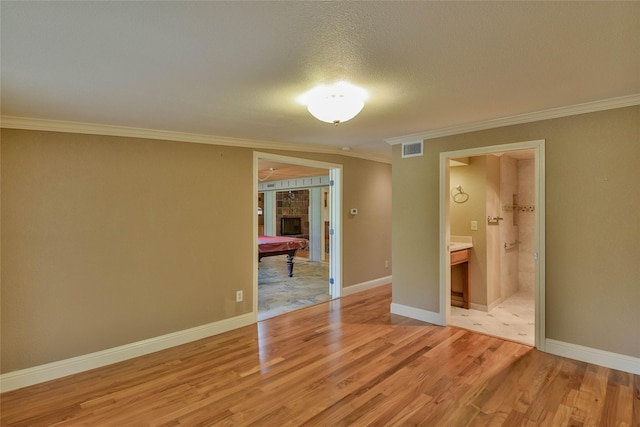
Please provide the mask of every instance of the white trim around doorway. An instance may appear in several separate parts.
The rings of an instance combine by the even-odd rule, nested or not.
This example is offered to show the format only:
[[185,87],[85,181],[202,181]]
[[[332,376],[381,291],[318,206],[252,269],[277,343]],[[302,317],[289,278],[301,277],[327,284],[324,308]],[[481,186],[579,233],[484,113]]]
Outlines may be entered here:
[[[258,192],[258,163],[259,159],[310,167],[326,169],[333,184],[329,186],[330,220],[331,228],[334,232],[330,240],[329,263],[329,277],[333,279],[333,283],[329,286],[331,298],[340,298],[342,291],[342,223],[341,219],[342,183],[342,165],[294,157],[278,155],[270,153],[254,151],[253,160],[253,212],[257,212],[258,206],[257,196]],[[256,248],[258,232],[258,221],[253,221],[253,229],[252,234],[253,238],[252,247],[254,247],[253,256],[253,312],[256,318],[258,314],[258,256]]]
[[447,325],[450,320],[451,305],[450,260],[448,248],[449,231],[449,159],[500,153],[517,150],[534,149],[535,177],[535,253],[537,257],[535,267],[535,347],[541,351],[545,351],[545,223],[545,175],[544,152],[545,140],[530,141],[474,148],[440,153],[440,193],[439,197],[440,203],[439,222],[440,238],[440,266],[439,273],[440,291],[439,312],[441,325]]

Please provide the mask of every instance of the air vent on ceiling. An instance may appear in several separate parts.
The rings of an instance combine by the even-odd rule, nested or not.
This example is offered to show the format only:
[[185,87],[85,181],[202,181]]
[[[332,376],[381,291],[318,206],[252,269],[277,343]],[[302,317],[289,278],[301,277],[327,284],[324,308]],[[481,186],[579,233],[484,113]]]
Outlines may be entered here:
[[423,140],[418,142],[404,143],[402,145],[402,158],[419,156],[423,156]]

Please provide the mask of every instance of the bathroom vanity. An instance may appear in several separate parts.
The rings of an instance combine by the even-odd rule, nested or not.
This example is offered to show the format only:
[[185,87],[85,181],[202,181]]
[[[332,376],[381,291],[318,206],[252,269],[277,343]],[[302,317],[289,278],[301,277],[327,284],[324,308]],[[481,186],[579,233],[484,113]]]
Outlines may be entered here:
[[471,255],[471,248],[474,246],[469,242],[451,242],[449,247],[450,253],[450,264],[452,269],[455,265],[460,265],[462,269],[462,292],[458,292],[451,290],[451,305],[464,308],[469,309],[470,300],[469,289],[469,262]]

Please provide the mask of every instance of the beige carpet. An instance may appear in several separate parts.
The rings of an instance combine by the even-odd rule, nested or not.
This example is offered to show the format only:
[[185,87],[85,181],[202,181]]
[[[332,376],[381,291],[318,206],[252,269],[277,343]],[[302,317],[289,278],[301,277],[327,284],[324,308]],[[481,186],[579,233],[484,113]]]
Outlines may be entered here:
[[309,261],[303,258],[294,258],[293,277],[287,277],[286,256],[279,256],[264,258],[258,263],[258,320],[264,320],[291,311],[330,300],[329,287],[329,263]]

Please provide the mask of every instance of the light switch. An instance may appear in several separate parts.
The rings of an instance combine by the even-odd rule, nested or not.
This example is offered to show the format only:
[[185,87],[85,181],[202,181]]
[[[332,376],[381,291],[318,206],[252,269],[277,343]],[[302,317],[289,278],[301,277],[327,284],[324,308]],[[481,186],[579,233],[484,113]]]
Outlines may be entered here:
[[477,231],[478,229],[478,222],[476,221],[471,221],[471,230]]

